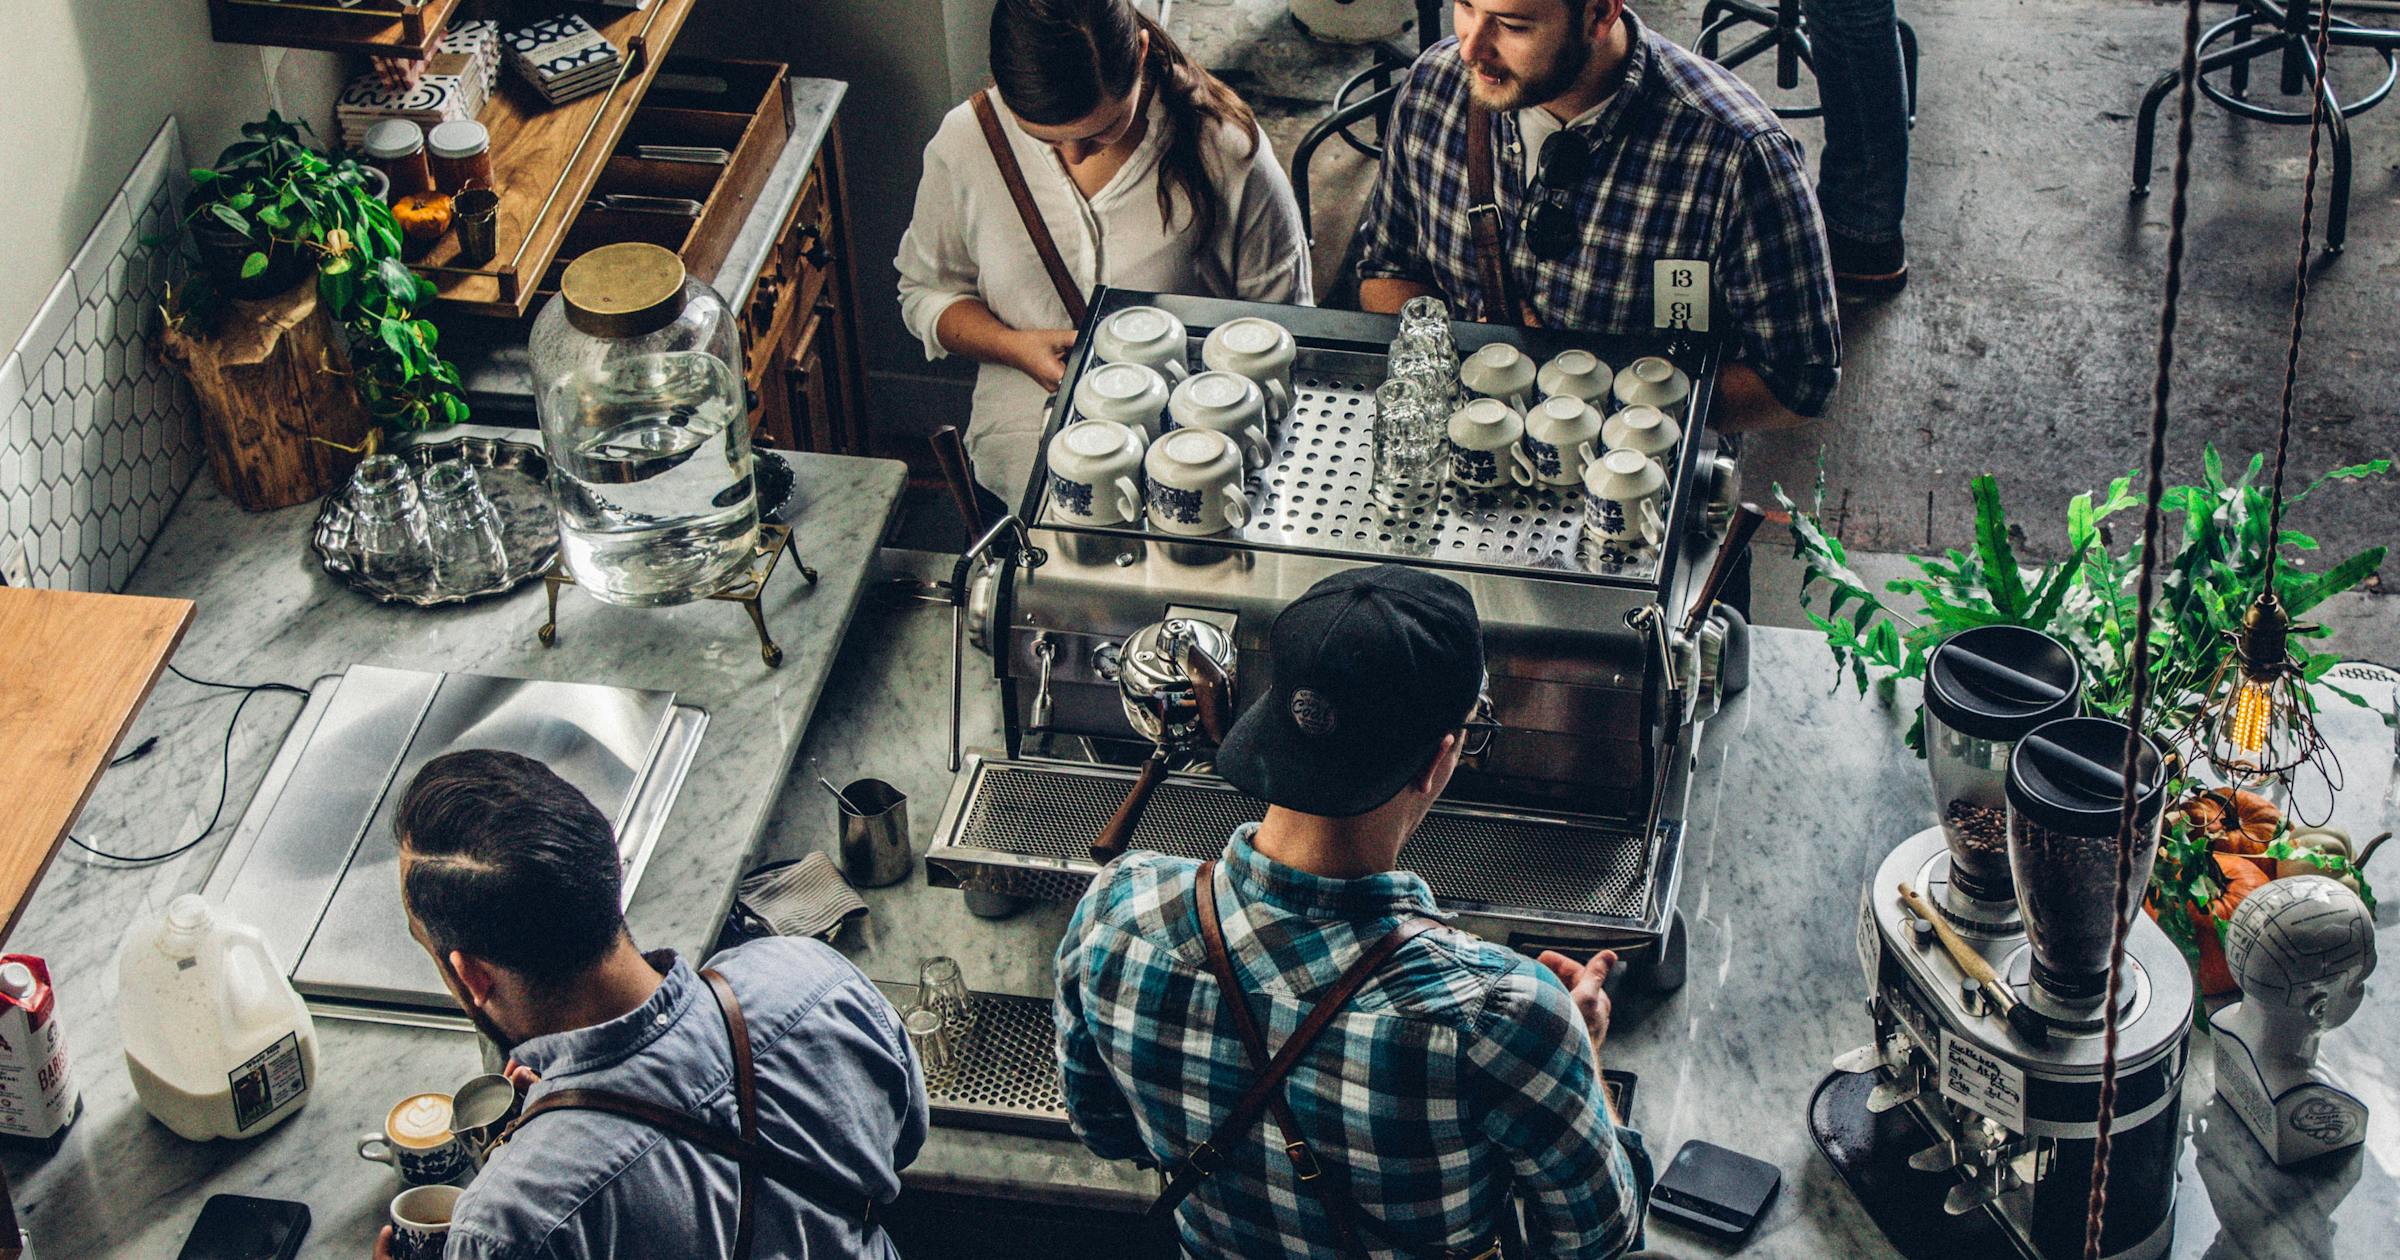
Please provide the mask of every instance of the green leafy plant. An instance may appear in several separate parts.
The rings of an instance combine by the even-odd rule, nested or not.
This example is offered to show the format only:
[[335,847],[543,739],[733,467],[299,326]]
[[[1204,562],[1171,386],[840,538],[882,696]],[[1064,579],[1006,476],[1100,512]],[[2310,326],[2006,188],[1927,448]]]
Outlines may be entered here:
[[[2048,632],[2067,646],[2083,666],[2086,710],[2121,718],[2131,705],[2131,660],[2142,558],[2138,534],[2119,550],[2110,523],[2123,516],[2138,521],[2143,502],[2130,475],[2114,479],[2102,492],[2078,494],[2068,503],[2063,561],[2028,572],[2017,560],[1997,478],[1979,475],[1969,483],[1976,509],[1973,550],[1906,557],[1917,573],[1874,588],[1854,570],[1845,547],[1823,523],[1824,484],[1821,472],[1810,506],[1802,508],[1776,485],[1803,568],[1803,609],[1861,695],[1879,681],[1922,678],[1930,651],[1952,633],[1978,626],[2010,623]],[[2151,702],[2143,717],[2147,731],[2162,737],[2189,724],[2227,648],[2225,641],[2266,579],[2271,511],[2263,454],[2230,479],[2215,447],[2204,449],[2200,482],[2165,489],[2161,543],[2175,548],[2160,567],[2150,649]],[[2312,571],[2318,540],[2287,525],[2277,539],[2276,589],[2295,619],[2379,572],[2388,549],[2374,546]],[[2151,896],[2159,906],[2205,905],[2225,891],[2205,835],[2179,821],[2167,829],[2152,873]],[[2292,634],[2305,679],[2363,707],[2366,700],[2323,681],[2340,657],[2324,649],[2329,629],[2296,624]],[[2285,519],[2327,484],[2382,477],[2393,463],[2380,459],[2335,469],[2287,496]],[[2188,917],[2179,911],[2159,914],[2161,927],[2196,961],[2199,952]],[[1922,711],[1904,737],[1909,748],[1924,755]],[[2170,799],[2181,800],[2193,785],[2183,779],[2169,785]],[[2363,876],[2335,857],[2344,875]]]
[[355,390],[382,431],[396,433],[464,421],[469,413],[458,371],[438,354],[438,329],[416,312],[435,290],[402,260],[402,237],[388,207],[370,190],[366,170],[347,157],[330,157],[308,146],[305,126],[273,113],[242,128],[243,139],[222,150],[214,167],[191,170],[194,191],[185,208],[183,238],[195,264],[192,281],[172,297],[169,318],[213,324],[226,313],[226,300],[265,280],[274,292],[276,275],[289,269],[293,281],[313,267],[320,298],[345,333]]

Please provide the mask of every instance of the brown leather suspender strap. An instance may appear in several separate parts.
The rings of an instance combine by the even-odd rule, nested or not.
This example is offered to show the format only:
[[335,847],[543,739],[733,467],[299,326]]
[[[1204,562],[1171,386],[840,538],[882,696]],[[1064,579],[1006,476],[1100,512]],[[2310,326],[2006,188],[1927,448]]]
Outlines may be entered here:
[[1080,329],[1088,315],[1088,302],[1076,285],[1039,210],[993,104],[988,88],[973,95],[970,101],[995,162],[1039,258],[1073,325]]
[[642,1123],[737,1163],[740,1181],[734,1257],[749,1257],[755,1234],[756,1177],[763,1176],[784,1185],[827,1212],[865,1228],[873,1223],[875,1200],[761,1141],[757,1135],[756,1084],[752,1049],[741,1007],[729,984],[712,968],[700,971],[719,1003],[732,1045],[734,1085],[739,1115],[739,1133],[730,1133],[694,1115],[650,1101],[606,1090],[564,1089],[549,1092],[529,1106],[499,1137],[503,1145],[537,1115],[564,1110],[602,1111]]
[[1480,104],[1470,100],[1467,117],[1467,177],[1472,248],[1485,303],[1482,315],[1484,322],[1534,324],[1531,309],[1515,299],[1509,282],[1508,263],[1501,230],[1501,213],[1496,199],[1492,135],[1497,118]]
[[1214,860],[1200,866],[1196,880],[1200,926],[1213,976],[1257,1077],[1215,1131],[1179,1165],[1148,1213],[1154,1219],[1169,1216],[1196,1188],[1199,1180],[1221,1167],[1222,1153],[1254,1127],[1264,1112],[1272,1111],[1298,1177],[1323,1202],[1345,1255],[1361,1255],[1354,1227],[1355,1204],[1325,1171],[1305,1141],[1283,1095],[1282,1086],[1305,1053],[1373,975],[1403,944],[1438,924],[1428,918],[1413,918],[1398,924],[1350,966],[1284,1044],[1271,1058],[1226,950],[1213,882]]

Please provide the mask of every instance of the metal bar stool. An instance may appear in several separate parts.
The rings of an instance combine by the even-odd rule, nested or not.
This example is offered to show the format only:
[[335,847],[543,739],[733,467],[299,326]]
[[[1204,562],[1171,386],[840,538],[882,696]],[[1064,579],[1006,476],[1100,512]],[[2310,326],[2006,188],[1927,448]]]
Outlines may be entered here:
[[[1773,10],[1751,0],[1710,0],[1702,12],[1702,29],[1693,50],[1730,70],[1772,50],[1776,57],[1776,85],[1787,90],[1798,88],[1803,65],[1814,75],[1813,52],[1799,0],[1777,0]],[[1905,19],[1897,22],[1902,54],[1910,124],[1915,122],[1918,99],[1918,42],[1913,28]],[[1764,29],[1728,52],[1721,52],[1724,37],[1737,28],[1754,25]],[[1776,107],[1777,116],[1791,120],[1821,116],[1822,105]]]
[[[1306,238],[1313,245],[1313,217],[1309,191],[1309,168],[1315,154],[1328,140],[1338,137],[1359,153],[1379,161],[1383,155],[1383,125],[1400,83],[1417,56],[1442,37],[1443,0],[1416,0],[1417,49],[1408,51],[1389,41],[1375,45],[1373,63],[1347,81],[1336,94],[1332,111],[1313,125],[1295,148],[1291,165],[1291,176]],[[1372,139],[1362,138],[1357,130],[1362,123],[1372,124]]]
[[[2328,67],[2318,66],[2314,49],[2314,8],[2293,0],[2238,0],[2237,12],[2202,35],[2198,92],[2236,115],[2275,125],[2309,124],[2317,94],[2323,95],[2332,156],[2332,175],[2323,249],[2328,256],[2340,253],[2346,240],[2352,172],[2347,119],[2382,103],[2400,79],[2400,30],[2368,27],[2340,17],[2333,18],[2327,35],[2328,50],[2358,47],[2379,55],[2385,72],[2380,83],[2355,100],[2344,103],[2336,93]],[[2160,105],[2175,87],[2178,74],[2170,69],[2144,95],[2136,126],[2132,196],[2147,196]],[[2308,108],[2288,109],[2259,105],[2249,99],[2251,63],[2269,56],[2279,59],[2279,91],[2286,96],[2308,96]],[[2399,11],[2393,5],[2360,3],[2336,6],[2385,12]],[[2209,75],[2224,71],[2224,84],[2212,82]]]

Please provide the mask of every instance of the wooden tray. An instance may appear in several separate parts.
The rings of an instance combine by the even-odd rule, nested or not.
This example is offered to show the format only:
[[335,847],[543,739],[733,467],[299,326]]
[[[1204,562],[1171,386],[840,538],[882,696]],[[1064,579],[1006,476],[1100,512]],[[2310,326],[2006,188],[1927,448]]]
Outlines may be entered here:
[[462,0],[427,0],[420,8],[408,9],[396,0],[365,0],[347,9],[333,0],[208,0],[214,41],[422,59],[430,54]]
[[647,10],[586,14],[600,32],[627,54],[624,71],[610,89],[553,107],[507,70],[480,119],[489,132],[495,182],[501,194],[497,256],[479,267],[459,259],[455,232],[437,243],[414,266],[437,286],[437,310],[514,317],[524,315],[610,157],[660,68],[666,52],[694,8],[696,0],[654,0]]

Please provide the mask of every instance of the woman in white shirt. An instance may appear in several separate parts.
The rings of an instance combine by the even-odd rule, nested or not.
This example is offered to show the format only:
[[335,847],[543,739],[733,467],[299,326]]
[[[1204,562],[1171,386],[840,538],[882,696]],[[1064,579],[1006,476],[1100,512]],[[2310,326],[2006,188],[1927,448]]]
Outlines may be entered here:
[[[1076,290],[1087,297],[1097,286],[1303,304],[1312,300],[1308,253],[1290,185],[1250,110],[1228,87],[1186,57],[1165,31],[1122,0],[998,0],[990,28],[997,122]],[[966,441],[979,483],[1015,509],[1024,492],[1053,394],[1077,331],[1018,211],[971,101],[951,110],[926,150],[916,208],[897,259],[903,319],[933,359],[954,352],[981,362]]]

